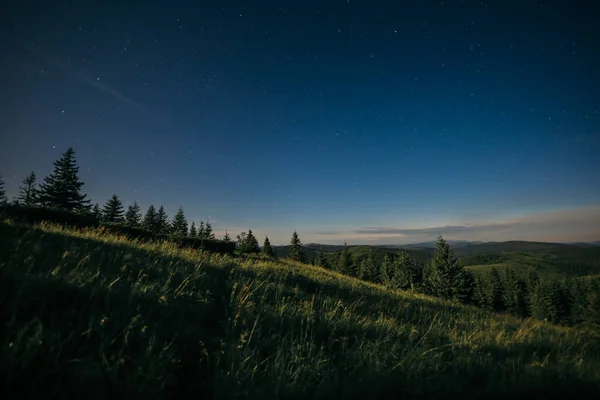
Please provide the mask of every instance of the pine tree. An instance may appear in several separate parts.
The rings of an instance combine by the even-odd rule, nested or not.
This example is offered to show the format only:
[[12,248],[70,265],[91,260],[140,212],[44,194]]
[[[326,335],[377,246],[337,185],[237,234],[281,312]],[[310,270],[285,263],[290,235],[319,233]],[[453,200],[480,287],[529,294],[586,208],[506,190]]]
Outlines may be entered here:
[[389,256],[386,252],[380,265],[379,278],[379,283],[387,287],[391,285],[392,281],[391,280],[391,276],[390,272],[391,268]]
[[159,234],[157,219],[157,213],[154,205],[150,205],[148,208],[146,213],[142,222],[142,227],[146,230],[151,232],[155,234]]
[[540,279],[536,272],[532,271],[530,271],[528,275],[528,283],[531,289],[532,289],[538,285],[540,281]]
[[408,253],[404,250],[400,250],[393,264],[394,265],[392,277],[393,285],[397,288],[405,290],[416,288],[420,283],[418,267],[416,261],[410,257]]
[[205,231],[204,222],[202,221],[200,221],[200,225],[198,231],[198,238],[203,239],[205,238]]
[[374,253],[372,249],[369,249],[365,258],[365,267],[363,280],[364,279],[371,282],[377,282],[379,272],[376,265]]
[[573,295],[570,289],[572,285],[572,281],[569,279],[562,281],[555,281],[553,287],[556,311],[557,311],[556,322],[567,325],[571,323],[572,314],[572,310],[574,299]]
[[460,265],[446,241],[439,235],[437,241],[437,246],[434,255],[430,261],[424,279],[427,279],[428,288],[433,295],[443,298],[460,301],[465,303],[470,301],[474,288],[474,276],[466,271],[464,267]]
[[237,237],[238,242],[237,249],[240,254],[247,254],[260,253],[260,248],[256,239],[253,234],[251,230],[249,230],[248,233],[242,231]]
[[170,234],[177,237],[186,237],[188,232],[188,224],[184,214],[184,210],[180,207],[177,212],[171,224],[170,229]]
[[262,250],[264,254],[270,257],[274,257],[275,255],[275,251],[271,245],[268,237],[265,237],[263,248],[263,250]]
[[475,283],[475,289],[473,297],[473,301],[476,306],[489,310],[493,310],[492,294],[493,290],[492,287],[491,278],[489,274],[482,274],[476,276]]
[[541,320],[556,321],[557,315],[556,303],[553,288],[553,282],[540,281],[532,288],[531,305],[531,312],[532,316]]
[[236,236],[237,241],[236,245],[236,249],[239,254],[246,254],[247,252],[247,233],[243,231],[239,234]]
[[230,236],[228,232],[227,231],[226,229],[225,234],[223,240],[224,242],[228,242],[227,243],[232,241]]
[[2,178],[2,176],[0,173],[0,207],[3,206],[7,205],[8,201],[5,191],[4,186],[4,182]]
[[585,316],[586,318],[586,322],[590,325],[595,328],[600,329],[600,288],[596,288],[592,290],[589,296],[589,300],[588,305]]
[[102,213],[98,204],[99,203],[95,203],[95,205],[93,206],[91,214],[95,218],[96,222],[96,223],[100,223],[102,220]]
[[506,311],[513,314],[520,314],[520,309],[519,298],[520,292],[519,281],[515,271],[511,268],[507,268],[505,271],[504,288],[503,300],[504,306]]
[[337,261],[337,270],[342,273],[349,275],[353,275],[353,269],[352,258],[348,247],[347,242],[344,242],[344,248],[340,251],[338,260]]
[[365,258],[356,261],[356,278],[359,279],[364,280],[365,278],[365,274],[367,267],[367,262]]
[[518,312],[520,316],[525,317],[529,317],[531,314],[531,307],[530,300],[531,294],[529,285],[526,279],[520,277],[517,284],[518,290]]
[[196,227],[194,222],[192,222],[189,233],[189,237],[193,238],[197,238],[198,235]]
[[132,227],[137,228],[141,226],[141,210],[137,202],[134,200],[133,204],[129,205],[127,211],[125,215],[125,225]]
[[302,243],[296,231],[294,230],[290,243],[289,258],[296,261],[303,263],[309,263],[307,257],[302,247]]
[[60,159],[54,162],[54,170],[44,181],[41,185],[38,193],[39,197],[39,201],[42,205],[68,211],[79,211],[89,209],[90,205],[90,201],[86,194],[80,193],[84,183],[79,180],[78,175],[79,168],[76,164],[74,148],[69,148]]
[[588,305],[588,297],[591,291],[589,286],[586,281],[578,279],[573,282],[572,290],[573,296],[573,300],[571,316],[571,323],[575,325],[583,323],[586,321],[586,316]]
[[207,220],[206,224],[203,231],[203,238],[208,239],[214,239],[214,233],[212,229],[212,226],[209,220]]
[[495,267],[492,267],[491,273],[492,293],[492,306],[494,310],[500,312],[505,310],[505,305],[504,301],[505,297],[505,289],[503,280],[498,271]]
[[37,200],[36,179],[36,174],[32,171],[22,182],[23,186],[19,187],[19,193],[17,199],[18,202],[24,205],[28,206],[32,206],[36,205]]
[[161,205],[157,213],[156,218],[156,225],[157,233],[161,235],[168,235],[169,233],[170,228],[167,214],[166,213],[163,206]]
[[315,265],[318,266],[325,268],[331,268],[331,267],[325,254],[321,249],[317,253],[315,260]]
[[260,248],[258,242],[251,229],[250,228],[246,237],[247,243],[247,248],[249,253],[260,253]]
[[102,213],[103,217],[102,222],[105,223],[122,223],[124,219],[124,209],[122,203],[116,194],[113,194],[111,198],[107,202],[103,208]]

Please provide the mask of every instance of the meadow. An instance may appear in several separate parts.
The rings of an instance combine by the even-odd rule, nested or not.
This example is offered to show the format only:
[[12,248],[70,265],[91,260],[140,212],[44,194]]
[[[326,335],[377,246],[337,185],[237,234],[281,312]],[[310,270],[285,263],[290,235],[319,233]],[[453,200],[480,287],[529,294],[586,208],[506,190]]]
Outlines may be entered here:
[[179,398],[184,395],[202,398],[342,398],[371,399],[396,398],[541,398],[556,397],[597,398],[600,394],[600,337],[591,329],[561,327],[530,318],[523,319],[408,292],[394,291],[332,271],[286,259],[274,260],[259,256],[231,256],[180,248],[168,242],[140,242],[93,228],[75,229],[44,223],[32,227],[5,221],[0,224],[0,314],[2,318],[0,376],[4,397],[84,397]]

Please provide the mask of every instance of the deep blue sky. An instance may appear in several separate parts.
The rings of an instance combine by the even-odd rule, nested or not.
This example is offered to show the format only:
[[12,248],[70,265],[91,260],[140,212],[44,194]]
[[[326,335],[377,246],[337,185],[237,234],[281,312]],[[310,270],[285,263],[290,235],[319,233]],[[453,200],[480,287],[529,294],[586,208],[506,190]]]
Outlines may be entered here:
[[0,167],[10,195],[15,194],[20,181],[33,169],[41,178],[51,171],[52,162],[71,145],[75,148],[86,190],[94,202],[104,203],[114,191],[127,203],[136,200],[143,206],[164,204],[170,216],[182,205],[190,220],[210,219],[219,233],[226,229],[234,234],[249,228],[276,243],[286,242],[295,228],[304,242],[403,243],[427,239],[440,232],[457,239],[600,240],[600,229],[588,223],[600,214],[600,73],[600,8],[592,2],[500,1],[217,1],[183,2],[158,0],[150,2],[94,1],[47,2],[13,1],[2,12],[0,46],[4,61],[0,66]]

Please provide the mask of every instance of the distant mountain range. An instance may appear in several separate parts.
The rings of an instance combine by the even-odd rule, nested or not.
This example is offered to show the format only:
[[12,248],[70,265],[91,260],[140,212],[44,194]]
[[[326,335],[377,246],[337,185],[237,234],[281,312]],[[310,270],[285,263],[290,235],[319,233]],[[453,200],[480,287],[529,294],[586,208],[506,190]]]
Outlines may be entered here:
[[[510,252],[538,252],[553,251],[573,249],[594,248],[600,246],[600,241],[583,243],[557,243],[525,241],[485,242],[480,241],[452,240],[447,240],[457,257],[466,257],[487,254]],[[380,249],[393,252],[399,249],[405,249],[416,258],[425,261],[432,255],[436,245],[435,241],[424,242],[400,245],[348,245],[352,254],[360,254],[372,249]],[[333,245],[313,243],[303,245],[306,254],[311,262],[315,258],[318,252],[322,251],[326,253],[334,253],[343,249],[344,245]],[[289,254],[289,245],[285,246],[273,246],[278,256],[285,257]]]
[[[518,241],[492,242],[475,241],[459,240],[454,241],[452,240],[445,240],[454,248],[464,247],[466,246],[486,244],[495,244],[508,243],[515,244],[519,243],[523,244],[530,243],[558,245],[594,246],[600,246],[600,241],[590,242],[570,242],[564,243],[542,242]],[[393,245],[394,247],[417,248],[436,248],[436,241],[427,241],[429,242],[414,243],[403,245]],[[386,246],[377,246],[380,247],[388,247]]]
[[568,243],[570,244],[580,246],[600,246],[600,241],[596,241],[594,242],[578,242]]
[[[445,241],[454,248],[462,247],[472,245],[485,243],[481,241],[454,240],[447,240]],[[408,244],[404,245],[398,245],[395,247],[414,248],[436,248],[436,241],[427,241],[429,242],[424,242]]]

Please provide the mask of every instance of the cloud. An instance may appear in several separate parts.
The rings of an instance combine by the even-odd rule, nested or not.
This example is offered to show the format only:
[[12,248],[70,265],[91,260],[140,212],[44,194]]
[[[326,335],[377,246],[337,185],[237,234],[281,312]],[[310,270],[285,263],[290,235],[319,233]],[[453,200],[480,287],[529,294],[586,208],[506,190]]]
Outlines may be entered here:
[[449,235],[459,233],[472,232],[478,230],[491,230],[504,229],[508,226],[505,224],[485,224],[481,225],[471,224],[462,225],[444,226],[424,228],[400,228],[378,227],[366,227],[354,230],[353,233],[357,234],[374,235],[436,235],[440,234],[445,235]]
[[353,243],[369,242],[384,243],[407,243],[430,240],[440,234],[449,239],[480,240],[490,241],[503,240],[577,241],[587,241],[600,239],[600,205],[588,207],[533,213],[511,218],[428,227],[413,227],[407,228],[401,227],[369,226],[346,230],[333,230],[312,232],[318,237],[311,237],[309,241],[333,242],[346,240]]

